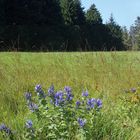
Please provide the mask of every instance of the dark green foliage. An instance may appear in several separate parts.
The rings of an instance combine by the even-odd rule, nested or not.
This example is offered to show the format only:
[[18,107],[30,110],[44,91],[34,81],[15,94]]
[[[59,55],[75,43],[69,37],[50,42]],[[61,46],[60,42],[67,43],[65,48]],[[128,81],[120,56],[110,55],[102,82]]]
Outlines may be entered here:
[[79,0],[60,0],[61,9],[64,21],[66,25],[81,25],[85,23],[85,14],[84,16],[83,7],[82,9],[81,4]]
[[42,14],[44,17],[44,23],[47,25],[55,25],[62,24],[63,20],[62,21],[61,9],[59,3],[59,1],[57,0],[43,0]]
[[131,38],[129,32],[126,27],[123,27],[122,32],[123,30],[123,41],[124,47],[128,50],[132,50],[132,45]]
[[95,5],[91,5],[90,9],[85,12],[80,0],[0,0],[0,51],[10,51],[14,50],[21,51],[91,51],[96,50],[94,51],[105,50],[110,50],[114,47],[117,50],[123,50],[122,37],[122,31],[119,25],[118,25],[113,21],[111,21],[105,25],[102,22],[102,18],[98,10]]
[[87,23],[91,25],[98,24],[102,24],[102,19],[100,14],[98,10],[97,10],[95,5],[93,5],[95,4],[91,5],[90,9],[87,11],[86,16]]
[[119,50],[124,50],[123,41],[122,36],[123,36],[121,27],[115,22],[113,17],[111,14],[111,16],[108,23],[106,25],[109,30],[110,42],[110,46],[111,44],[112,49]]

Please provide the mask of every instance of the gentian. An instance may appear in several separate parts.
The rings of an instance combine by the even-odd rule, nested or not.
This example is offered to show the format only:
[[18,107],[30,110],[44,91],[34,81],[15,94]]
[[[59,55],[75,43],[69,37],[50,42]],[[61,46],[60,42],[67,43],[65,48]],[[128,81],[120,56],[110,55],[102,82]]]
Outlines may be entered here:
[[48,95],[51,96],[54,94],[54,85],[51,85],[48,90]]
[[29,109],[33,112],[39,109],[38,108],[38,107],[35,103],[31,102],[28,104]]
[[79,108],[80,104],[81,104],[80,101],[76,101],[76,108]]
[[94,108],[96,101],[96,99],[92,98],[90,99],[88,99],[87,102],[88,109]]
[[69,86],[65,86],[64,89],[65,92],[67,93],[71,93],[72,90],[71,89]]
[[27,101],[31,101],[31,95],[32,97],[31,93],[27,92],[25,93],[25,97]]
[[97,99],[96,102],[98,108],[101,108],[102,106],[102,101],[99,99]]
[[58,106],[64,102],[64,97],[63,99],[64,93],[62,91],[58,91],[55,95],[54,98],[54,102],[56,103],[53,103],[57,106]]
[[38,92],[42,91],[42,88],[40,84],[39,84],[35,86],[35,91]]
[[43,90],[42,89],[41,85],[36,85],[35,87],[35,91],[36,91],[38,96],[40,97],[38,98],[45,98],[46,96]]
[[70,87],[69,86],[65,86],[64,89],[64,90],[66,93],[66,99],[67,101],[71,101],[73,98],[72,91]]
[[5,124],[1,124],[0,127],[0,131],[4,131],[5,133],[9,135],[13,133],[12,132],[11,129],[6,126]]
[[26,128],[30,129],[31,127],[32,129],[33,124],[32,120],[27,120],[26,125],[25,123]]
[[72,93],[67,93],[66,95],[66,99],[67,101],[71,101],[73,98],[73,97]]
[[83,97],[87,97],[88,95],[88,91],[83,91],[82,94]]
[[78,118],[78,123],[80,127],[84,127],[85,123],[86,123],[86,119],[83,120],[82,118]]

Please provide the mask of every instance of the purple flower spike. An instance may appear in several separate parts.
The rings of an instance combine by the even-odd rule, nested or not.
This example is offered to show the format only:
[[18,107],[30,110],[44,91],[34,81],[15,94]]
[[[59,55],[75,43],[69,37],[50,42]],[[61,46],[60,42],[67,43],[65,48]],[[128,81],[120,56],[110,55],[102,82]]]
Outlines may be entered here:
[[99,99],[97,99],[96,102],[98,108],[101,108],[102,106],[102,101]]
[[87,97],[88,95],[88,91],[84,91],[82,94],[83,97]]
[[81,104],[81,102],[80,101],[76,101],[76,107],[78,108]]
[[71,89],[69,86],[65,86],[64,88],[65,92],[70,93],[71,93],[72,90]]
[[91,110],[89,109],[94,108],[96,101],[96,99],[92,98],[87,100],[88,109]]
[[40,84],[39,84],[35,86],[35,91],[37,92],[41,92],[42,90],[42,88]]
[[27,101],[31,101],[31,95],[32,97],[31,93],[27,92],[25,93],[25,97]]
[[38,106],[34,103],[32,102],[28,104],[29,109],[33,112],[37,110],[38,110]]
[[0,131],[4,131],[5,133],[9,135],[13,133],[12,132],[11,129],[6,126],[5,124],[1,124],[0,127]]
[[64,94],[62,91],[58,91],[55,95],[54,97],[55,103],[53,103],[57,106],[58,106],[62,103],[64,102],[64,96],[63,98]]
[[78,118],[78,123],[81,128],[84,127],[84,126],[86,122],[85,118],[84,120],[80,118]]
[[48,89],[48,95],[51,96],[54,94],[54,85],[50,85],[52,86]]
[[30,129],[31,127],[32,129],[33,124],[32,120],[27,120],[26,125],[25,123],[26,128]]

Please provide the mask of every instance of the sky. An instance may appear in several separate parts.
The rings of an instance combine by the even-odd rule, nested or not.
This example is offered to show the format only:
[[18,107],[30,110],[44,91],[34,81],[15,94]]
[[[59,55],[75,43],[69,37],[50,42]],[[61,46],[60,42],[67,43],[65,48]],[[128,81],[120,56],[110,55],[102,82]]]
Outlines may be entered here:
[[100,12],[103,19],[103,21],[105,24],[108,20],[111,14],[112,13],[115,20],[120,26],[125,26],[129,29],[132,24],[134,24],[135,19],[136,21],[137,16],[140,16],[140,0],[81,0],[82,4],[82,5],[85,9],[86,11],[93,3],[97,6],[96,7]]

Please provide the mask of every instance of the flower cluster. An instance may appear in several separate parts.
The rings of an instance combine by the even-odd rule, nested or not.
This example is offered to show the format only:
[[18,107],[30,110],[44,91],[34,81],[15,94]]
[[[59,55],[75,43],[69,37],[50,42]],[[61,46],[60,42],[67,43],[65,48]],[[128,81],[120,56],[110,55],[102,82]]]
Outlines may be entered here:
[[46,96],[41,86],[41,84],[40,86],[39,84],[35,86],[35,92],[37,92],[38,97],[41,98],[45,98]]
[[56,106],[61,106],[65,104],[67,103],[65,102],[68,102],[72,101],[73,97],[72,91],[70,87],[69,86],[65,86],[64,89],[65,90],[62,90],[55,92],[53,84],[48,90],[48,96],[51,97],[51,102]]
[[27,122],[25,124],[26,128],[30,129],[31,127],[32,129],[33,124],[32,120],[27,120]]
[[80,127],[84,127],[85,123],[86,123],[86,119],[78,118],[78,120],[77,120]]
[[[102,108],[102,101],[99,99],[91,98],[87,90],[82,92],[82,94],[80,98],[74,104],[74,94],[73,96],[72,90],[69,86],[65,86],[63,90],[55,91],[54,85],[52,85],[48,88],[47,93],[42,89],[41,85],[36,85],[35,87],[35,91],[38,98],[36,100],[35,96],[32,100],[32,94],[28,92],[25,93],[25,98],[27,102],[28,107],[31,112],[34,112],[35,115],[37,115],[38,121],[44,119],[47,121],[48,126],[43,125],[44,127],[49,129],[47,132],[51,131],[50,129],[53,129],[54,125],[56,127],[62,127],[61,129],[66,131],[70,127],[66,125],[72,125],[71,127],[79,128],[81,129],[85,127],[91,123],[91,120],[88,119],[94,118],[94,117],[93,113]],[[33,130],[33,121],[35,125],[34,120],[27,120],[25,124],[26,129],[30,131]],[[43,128],[39,129],[43,131]],[[34,102],[38,102],[38,104],[36,103]],[[64,127],[64,126],[68,128],[64,128]],[[36,131],[32,131],[32,133],[34,132]],[[56,135],[58,132],[57,130]],[[91,111],[91,113],[88,112]],[[51,123],[53,122],[54,124]],[[55,134],[54,130],[53,131]]]
[[5,124],[1,124],[0,126],[0,130],[2,133],[2,131],[9,135],[13,133],[12,132],[11,129],[6,126]]

